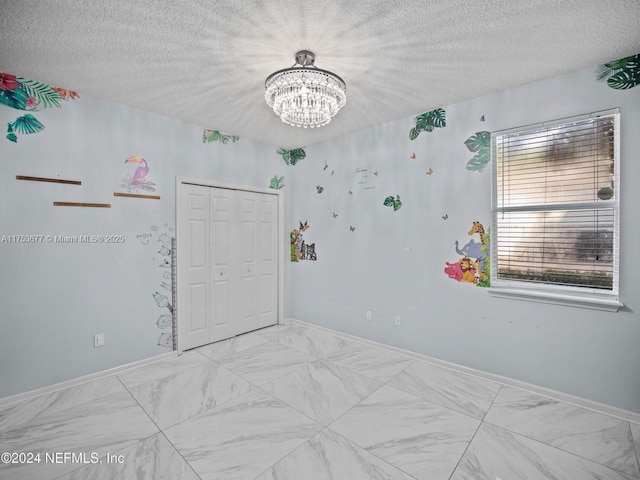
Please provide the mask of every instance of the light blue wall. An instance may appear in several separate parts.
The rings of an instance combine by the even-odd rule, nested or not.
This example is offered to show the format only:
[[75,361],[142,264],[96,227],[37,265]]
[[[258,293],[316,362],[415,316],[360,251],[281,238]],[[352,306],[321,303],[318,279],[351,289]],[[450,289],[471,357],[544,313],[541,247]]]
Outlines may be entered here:
[[[157,291],[171,297],[161,286],[165,269],[159,267],[163,260],[159,235],[175,227],[175,176],[185,176],[242,185],[267,187],[273,174],[289,177],[287,167],[272,147],[242,138],[236,143],[202,143],[202,128],[142,111],[81,95],[80,99],[62,102],[63,107],[32,112],[46,127],[42,132],[19,136],[16,144],[0,137],[0,190],[2,194],[0,213],[0,235],[124,235],[125,244],[24,244],[0,243],[0,294],[2,333],[0,337],[0,397],[44,386],[164,353],[170,349],[158,345],[159,334],[168,330],[159,330],[155,322],[168,309],[158,307],[152,295]],[[143,156],[150,164],[150,175],[162,200],[117,198],[112,194],[120,190],[120,180],[132,165],[123,162],[131,155]],[[82,186],[17,181],[16,174],[82,180]],[[111,209],[53,207],[53,201],[112,203]],[[0,105],[0,124],[5,125],[26,112]],[[93,334],[105,332],[106,346],[94,349]],[[147,246],[137,235],[153,233]],[[291,204],[286,186],[284,190],[286,209]],[[290,299],[289,284],[286,280],[285,298]],[[291,265],[285,263],[285,279]],[[285,318],[290,310],[285,306]]]
[[[311,227],[304,233],[306,243],[315,243],[318,259],[291,265],[293,317],[449,361],[634,411],[640,412],[640,297],[640,257],[637,252],[640,230],[637,209],[640,199],[637,186],[640,176],[640,89],[616,91],[597,81],[592,68],[445,107],[448,125],[410,141],[407,134],[414,123],[412,117],[307,147],[307,158],[293,168],[291,229],[305,219]],[[455,281],[444,275],[445,262],[458,261],[453,242],[466,243],[473,220],[490,226],[491,166],[483,173],[466,171],[466,162],[473,156],[463,142],[476,131],[504,129],[606,109],[621,107],[622,228],[621,245],[621,299],[626,306],[618,314],[520,301],[491,298],[486,289]],[[362,190],[356,169],[366,168],[375,189]],[[383,205],[384,197],[399,194],[403,205],[396,213]],[[373,311],[373,321],[365,321],[365,310]],[[395,313],[401,315],[401,327],[394,326]],[[318,195],[316,185],[325,187]]]
[[[0,187],[4,204],[0,211],[1,235],[34,234],[43,235],[124,234],[124,245],[0,244],[0,301],[3,306],[0,346],[0,398],[166,352],[167,348],[158,346],[157,317],[164,312],[151,297],[162,282],[157,237],[145,246],[136,235],[175,227],[175,175],[264,187],[274,174],[285,175],[285,232],[307,219],[310,227],[304,234],[307,243],[315,243],[318,260],[285,265],[285,318],[290,316],[486,371],[640,412],[640,348],[640,320],[637,290],[640,280],[640,258],[635,251],[640,233],[636,209],[638,203],[640,107],[639,90],[615,91],[594,80],[593,68],[445,107],[448,127],[408,140],[413,117],[306,147],[307,158],[288,168],[272,146],[242,139],[236,144],[201,143],[202,128],[86,96],[34,114],[47,128],[38,134],[20,136],[17,145],[0,138]],[[454,241],[467,242],[472,220],[490,224],[490,172],[468,172],[464,166],[473,155],[463,143],[475,131],[507,128],[614,107],[622,109],[622,179],[621,298],[627,307],[615,314],[541,304],[490,298],[486,290],[449,279],[443,272],[446,261],[457,261]],[[135,154],[148,159],[161,201],[113,198],[126,168],[123,159]],[[17,181],[16,174],[81,179],[81,187]],[[112,209],[53,208],[52,201],[112,202]],[[385,196],[399,194],[404,205],[396,212],[382,205]],[[0,105],[0,122],[6,123],[25,113]],[[105,332],[106,346],[94,349],[93,333]],[[360,185],[362,167],[368,169],[367,185]],[[401,315],[401,327],[393,326],[394,314]],[[366,309],[373,311],[373,322],[364,319]]]

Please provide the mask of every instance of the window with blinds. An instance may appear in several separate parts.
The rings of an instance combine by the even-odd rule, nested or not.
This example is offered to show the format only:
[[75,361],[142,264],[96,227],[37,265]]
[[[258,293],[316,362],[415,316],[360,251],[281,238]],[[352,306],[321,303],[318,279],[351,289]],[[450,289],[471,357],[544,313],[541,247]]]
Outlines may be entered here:
[[492,151],[494,162],[492,268],[492,285],[560,289],[618,295],[618,235],[619,184],[617,180],[619,115],[616,111],[596,114],[511,131],[494,133],[492,137]]

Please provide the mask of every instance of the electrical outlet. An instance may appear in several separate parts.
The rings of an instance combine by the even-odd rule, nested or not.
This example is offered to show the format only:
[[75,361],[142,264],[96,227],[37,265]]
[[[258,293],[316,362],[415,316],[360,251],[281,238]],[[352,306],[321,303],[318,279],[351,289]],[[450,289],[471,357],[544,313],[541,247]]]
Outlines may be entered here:
[[395,315],[395,321],[394,319],[395,325],[396,326],[400,326],[400,315]]
[[104,333],[99,333],[94,335],[94,347],[99,347],[104,346],[105,339],[104,338]]
[[372,319],[372,312],[368,310],[366,312],[366,320],[367,320],[371,321]]

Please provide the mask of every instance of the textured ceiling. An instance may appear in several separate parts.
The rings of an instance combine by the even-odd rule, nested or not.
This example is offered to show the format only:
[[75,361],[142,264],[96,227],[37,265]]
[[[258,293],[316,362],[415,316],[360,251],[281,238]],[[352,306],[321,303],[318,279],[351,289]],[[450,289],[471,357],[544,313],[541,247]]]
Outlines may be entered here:
[[[595,65],[640,52],[640,0],[624,0],[348,0],[185,0],[3,0],[0,21],[0,70],[229,133],[285,147],[297,147],[533,81]],[[347,83],[348,102],[328,126],[318,129],[301,129],[283,124],[264,102],[264,80],[272,71],[292,66],[296,50],[309,49],[316,53],[316,66],[338,73]]]

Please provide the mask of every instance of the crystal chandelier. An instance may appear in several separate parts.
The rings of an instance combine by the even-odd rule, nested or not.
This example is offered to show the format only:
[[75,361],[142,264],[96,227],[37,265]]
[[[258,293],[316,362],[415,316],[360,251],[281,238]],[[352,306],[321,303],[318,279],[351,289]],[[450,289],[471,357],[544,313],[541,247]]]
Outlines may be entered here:
[[346,84],[340,77],[331,72],[315,67],[315,54],[309,51],[303,50],[296,53],[294,67],[276,71],[265,80],[265,101],[281,119],[285,123],[298,127],[311,128],[327,125],[331,119],[346,103]]

